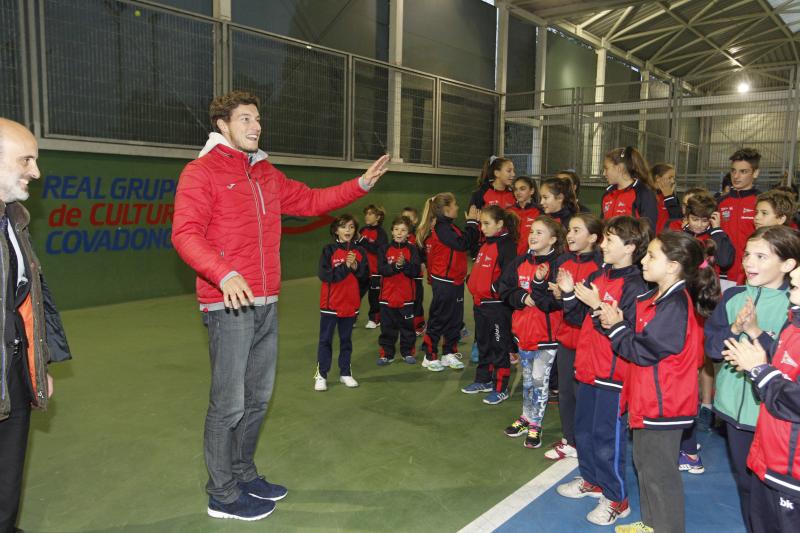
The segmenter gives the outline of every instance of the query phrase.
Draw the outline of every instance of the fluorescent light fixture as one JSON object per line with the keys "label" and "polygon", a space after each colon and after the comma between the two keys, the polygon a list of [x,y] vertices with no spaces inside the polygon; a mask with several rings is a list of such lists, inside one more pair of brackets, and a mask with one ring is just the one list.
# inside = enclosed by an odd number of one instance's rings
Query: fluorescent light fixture
{"label": "fluorescent light fixture", "polygon": [[748,92],[750,91],[750,87],[749,83],[745,82],[740,82],[737,88],[738,92],[743,94]]}

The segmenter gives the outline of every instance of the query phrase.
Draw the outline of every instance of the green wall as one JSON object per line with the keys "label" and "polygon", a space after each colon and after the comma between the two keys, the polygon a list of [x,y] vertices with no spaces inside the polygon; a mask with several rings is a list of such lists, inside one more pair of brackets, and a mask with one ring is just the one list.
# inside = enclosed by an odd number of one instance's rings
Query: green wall
{"label": "green wall", "polygon": [[[194,275],[172,249],[169,237],[171,222],[169,215],[174,199],[173,187],[186,161],[172,159],[49,151],[40,153],[41,180],[31,185],[31,198],[24,203],[32,213],[31,229],[35,247],[59,307],[65,309],[194,292]],[[416,206],[421,211],[424,200],[435,193],[448,190],[457,194],[460,205],[465,206],[475,183],[473,178],[389,172],[383,177],[372,193],[343,212],[352,212],[360,221],[362,208],[369,203],[383,205],[387,211],[387,224],[406,205]],[[330,239],[325,225],[305,233],[284,235],[282,241],[282,266],[284,279],[314,276],[321,247]],[[359,174],[357,170],[299,167],[279,165],[286,174],[313,187],[334,185]],[[118,209],[128,209],[127,219],[105,218],[110,208],[115,216]],[[285,226],[303,226],[317,219],[294,219],[283,222]],[[136,220],[135,209],[140,209],[140,220]],[[146,218],[147,213],[154,215],[148,224]]]}

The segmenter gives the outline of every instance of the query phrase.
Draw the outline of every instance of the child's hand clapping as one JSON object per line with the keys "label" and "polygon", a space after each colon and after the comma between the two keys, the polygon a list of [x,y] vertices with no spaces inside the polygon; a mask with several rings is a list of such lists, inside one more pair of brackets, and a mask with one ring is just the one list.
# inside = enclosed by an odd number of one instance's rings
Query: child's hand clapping
{"label": "child's hand clapping", "polygon": [[604,301],[600,305],[600,310],[596,314],[600,321],[602,327],[607,329],[616,324],[624,320],[623,312],[618,307],[618,303],[614,300],[610,305]]}
{"label": "child's hand clapping", "polygon": [[600,306],[601,302],[598,289],[594,283],[591,284],[591,288],[586,287],[583,283],[575,285],[574,291],[578,299],[588,306],[591,309],[596,309]]}
{"label": "child's hand clapping", "polygon": [[734,334],[738,335],[743,332],[748,334],[753,340],[760,335],[761,331],[758,327],[755,307],[751,298],[748,298],[744,305],[737,315],[733,325],[731,326],[731,330]]}
{"label": "child's hand clapping", "polygon": [[575,287],[574,283],[574,279],[569,271],[563,269],[559,269],[557,276],[557,286],[562,293],[566,293],[573,292]]}
{"label": "child's hand clapping", "polygon": [[465,215],[466,220],[479,221],[481,212],[475,205],[471,205]]}
{"label": "child's hand clapping", "polygon": [[562,292],[557,283],[553,283],[551,282],[549,283],[548,284],[548,289],[552,292],[555,299],[561,299],[562,297],[561,291]]}
{"label": "child's hand clapping", "polygon": [[538,281],[543,281],[547,276],[549,272],[549,266],[547,263],[543,263],[537,266],[535,273],[535,279]]}
{"label": "child's hand clapping", "polygon": [[399,268],[403,267],[406,261],[405,260],[405,256],[401,254],[397,259],[396,262],[397,267]]}
{"label": "child's hand clapping", "polygon": [[752,342],[746,339],[739,341],[731,338],[724,341],[727,348],[721,352],[727,361],[738,370],[747,372],[756,366],[767,363],[767,357],[764,350],[758,341]]}
{"label": "child's hand clapping", "polygon": [[523,300],[523,302],[526,306],[530,307],[534,307],[535,303],[531,295],[527,294]]}
{"label": "child's hand clapping", "polygon": [[346,266],[351,269],[356,271],[357,265],[357,261],[355,252],[351,251],[347,253],[346,260]]}

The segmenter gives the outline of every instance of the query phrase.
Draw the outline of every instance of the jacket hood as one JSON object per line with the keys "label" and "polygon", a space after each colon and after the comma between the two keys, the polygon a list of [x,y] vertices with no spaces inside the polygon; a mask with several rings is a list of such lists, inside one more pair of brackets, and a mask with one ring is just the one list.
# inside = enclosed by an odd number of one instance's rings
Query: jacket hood
{"label": "jacket hood", "polygon": [[[217,132],[211,132],[207,141],[203,148],[198,155],[198,158],[203,156],[210,152],[216,145],[222,145],[235,150],[235,148],[231,146],[223,135]],[[259,149],[254,155],[251,162],[251,166],[260,161],[267,159],[268,154],[262,150]]]}

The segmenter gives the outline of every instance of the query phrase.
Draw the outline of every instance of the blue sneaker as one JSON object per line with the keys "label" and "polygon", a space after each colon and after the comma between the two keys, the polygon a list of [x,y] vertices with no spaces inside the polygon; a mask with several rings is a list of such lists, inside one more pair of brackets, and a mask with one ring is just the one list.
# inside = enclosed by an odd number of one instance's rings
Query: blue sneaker
{"label": "blue sneaker", "polygon": [[417,361],[415,357],[411,355],[408,355],[403,357],[404,362],[408,364],[412,365],[416,364]]}
{"label": "blue sneaker", "polygon": [[490,392],[493,390],[491,382],[486,383],[475,382],[461,389],[462,392],[468,394],[474,394],[486,392]]}
{"label": "blue sneaker", "polygon": [[472,346],[471,355],[470,360],[471,358],[471,362],[476,363],[480,362],[479,361],[479,356],[478,347],[476,342],[474,342]]}
{"label": "blue sneaker", "polygon": [[394,358],[390,359],[385,357],[379,357],[377,360],[377,365],[380,366],[387,366],[394,362]]}
{"label": "blue sneaker", "polygon": [[238,499],[229,503],[223,503],[210,496],[207,512],[209,516],[216,518],[228,518],[249,521],[255,521],[265,518],[273,512],[276,506],[275,502],[267,499],[258,499],[245,492],[242,491]]}
{"label": "blue sneaker", "polygon": [[704,473],[704,468],[699,453],[696,455],[696,459],[692,459],[688,454],[683,451],[680,451],[679,456],[679,471],[686,471],[692,474],[700,474]]}
{"label": "blue sneaker", "polygon": [[248,482],[239,482],[239,486],[242,491],[258,499],[265,500],[277,501],[282,499],[286,496],[288,492],[287,488],[281,485],[273,484],[266,481],[263,477],[260,476]]}
{"label": "blue sneaker", "polygon": [[508,394],[504,391],[499,392],[495,391],[491,391],[483,400],[484,403],[491,405],[495,405],[499,404],[508,399]]}

